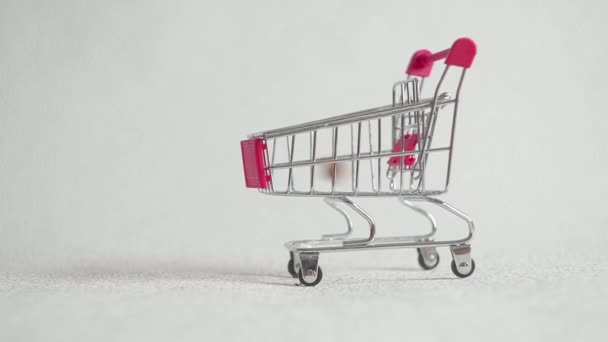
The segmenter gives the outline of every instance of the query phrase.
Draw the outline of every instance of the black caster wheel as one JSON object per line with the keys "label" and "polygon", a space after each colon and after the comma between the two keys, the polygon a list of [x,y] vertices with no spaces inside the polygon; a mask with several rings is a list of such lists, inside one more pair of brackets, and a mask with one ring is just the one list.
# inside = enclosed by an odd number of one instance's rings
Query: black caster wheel
{"label": "black caster wheel", "polygon": [[290,275],[294,278],[298,278],[298,274],[295,269],[294,265],[294,261],[293,258],[290,258],[290,259],[287,266],[288,271]]}
{"label": "black caster wheel", "polygon": [[431,270],[435,268],[436,268],[439,263],[440,259],[439,255],[436,250],[435,252],[434,250],[433,256],[433,260],[431,261],[426,260],[423,255],[421,250],[417,248],[418,254],[418,262],[421,267],[425,270]]}
{"label": "black caster wheel", "polygon": [[315,286],[321,282],[323,275],[323,273],[321,268],[320,265],[317,269],[317,272],[316,277],[314,280],[310,281],[305,280],[303,275],[302,273],[302,269],[300,269],[298,273],[298,277],[302,285],[307,286]]}
{"label": "black caster wheel", "polygon": [[470,276],[474,273],[475,269],[475,263],[473,259],[471,259],[471,267],[469,272],[465,274],[459,272],[456,266],[456,264],[454,260],[452,261],[451,266],[453,273],[460,278],[465,278]]}

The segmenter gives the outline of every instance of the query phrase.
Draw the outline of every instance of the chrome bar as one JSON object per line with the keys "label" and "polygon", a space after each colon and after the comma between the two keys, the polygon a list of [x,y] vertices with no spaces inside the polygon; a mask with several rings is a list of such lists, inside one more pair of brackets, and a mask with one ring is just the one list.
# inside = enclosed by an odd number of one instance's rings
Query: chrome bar
{"label": "chrome bar", "polygon": [[[306,132],[317,129],[339,126],[351,123],[384,117],[402,113],[403,112],[414,111],[432,107],[432,99],[426,99],[419,102],[408,105],[395,106],[389,105],[352,113],[342,115],[331,118],[314,121],[307,123],[285,127],[283,128],[250,134],[248,138],[262,137],[268,139],[276,137]],[[455,102],[452,100],[438,101],[436,105],[445,105]]]}
{"label": "chrome bar", "polygon": [[[370,155],[373,155],[373,135],[372,131],[371,120],[369,120],[368,123],[368,139],[369,151]],[[370,170],[371,180],[371,184],[372,190],[376,191],[375,173],[373,160],[371,157],[369,160]],[[380,177],[380,174],[377,175]]]}
{"label": "chrome bar", "polygon": [[456,122],[458,111],[458,106],[460,97],[460,93],[463,81],[466,73],[466,69],[463,69],[461,75],[458,85],[457,89],[453,115],[451,132],[450,143],[450,147],[448,157],[447,175],[446,177],[445,190],[447,191],[449,184],[451,172],[452,162],[452,155],[454,144]]}
{"label": "chrome bar", "polygon": [[356,169],[355,188],[353,189],[355,194],[357,193],[359,187],[360,161],[359,156],[360,158],[361,152],[361,137],[362,125],[360,121],[358,125],[357,136],[357,152],[355,161],[356,165]]}
{"label": "chrome bar", "polygon": [[[399,192],[391,191],[372,192],[370,191],[361,191],[357,192],[356,197],[408,197],[433,196],[439,195],[445,192],[442,190],[426,190],[422,192],[416,189],[409,191],[404,191],[401,195]],[[328,191],[316,191],[312,193],[308,191],[275,191],[273,192],[265,192],[265,194],[275,196],[311,197],[330,197],[334,198],[341,197],[355,197],[354,191],[336,191],[332,193]]]}
{"label": "chrome bar", "polygon": [[[317,136],[317,132],[316,130],[311,133],[311,161],[315,163],[316,157],[316,152]],[[315,165],[311,163],[310,168],[310,193],[314,192],[314,185]]]}
{"label": "chrome bar", "polygon": [[[382,172],[380,171],[382,170],[381,157],[377,158],[378,170],[378,183],[377,192],[379,193],[381,190],[381,181],[382,177],[381,176]],[[378,155],[380,155],[381,151],[382,140],[380,139],[382,138],[381,131],[381,119],[378,119]]]}
{"label": "chrome bar", "polygon": [[339,127],[334,127],[332,131],[332,160],[334,161],[332,164],[333,172],[331,175],[331,193],[333,194],[335,190],[335,186],[337,167],[335,160],[336,162],[337,153],[338,135],[338,131]]}
{"label": "chrome bar", "polygon": [[409,241],[402,236],[386,237],[379,237],[365,243],[355,242],[355,239],[330,241],[326,240],[308,240],[292,241],[285,244],[288,249],[295,253],[324,252],[335,252],[357,250],[386,249],[395,248],[413,248],[444,247],[449,246],[454,247],[465,244],[469,244],[473,239],[475,232],[474,224],[470,217],[454,207],[438,199],[431,197],[412,197],[411,200],[424,201],[436,205],[461,219],[467,223],[468,233],[466,237],[459,239],[435,241]]}
{"label": "chrome bar", "polygon": [[337,211],[345,218],[347,225],[347,231],[343,233],[326,234],[322,235],[322,239],[331,239],[329,240],[338,239],[343,239],[351,235],[353,231],[353,225],[352,220],[346,211],[337,204],[344,203],[342,198],[333,198],[327,197],[329,198],[324,198],[324,202],[332,208]]}
{"label": "chrome bar", "polygon": [[295,191],[293,183],[293,160],[294,156],[295,148],[295,135],[292,135],[292,138],[291,149],[290,151],[289,144],[289,140],[287,137],[287,150],[289,157],[289,164],[291,164],[292,165],[289,169],[288,180],[288,190]]}
{"label": "chrome bar", "polygon": [[[342,156],[333,158],[317,158],[315,162],[312,162],[308,160],[297,161],[290,163],[279,163],[267,168],[276,170],[279,169],[288,168],[292,167],[309,166],[313,164],[319,164],[330,163],[334,161],[338,162],[362,160],[376,158],[381,158],[397,156],[401,156],[410,155],[414,154],[419,153],[419,150],[415,150],[411,151],[398,152],[386,151],[378,154],[362,153],[358,156],[351,157],[349,156]],[[427,150],[426,153],[429,153],[445,151],[449,151],[449,147],[442,147],[438,148],[432,148]]]}
{"label": "chrome bar", "polygon": [[427,218],[431,225],[431,231],[427,234],[414,237],[418,240],[427,240],[433,238],[437,231],[437,224],[436,220],[432,214],[422,208],[415,205],[410,201],[407,200],[407,197],[398,197],[398,201],[409,208]]}
{"label": "chrome bar", "polygon": [[366,245],[373,242],[375,237],[376,231],[376,226],[374,221],[372,217],[361,208],[349,199],[347,198],[342,198],[341,201],[352,209],[358,214],[364,218],[368,223],[370,231],[368,238],[362,239],[356,239],[344,240],[343,243],[345,245]]}

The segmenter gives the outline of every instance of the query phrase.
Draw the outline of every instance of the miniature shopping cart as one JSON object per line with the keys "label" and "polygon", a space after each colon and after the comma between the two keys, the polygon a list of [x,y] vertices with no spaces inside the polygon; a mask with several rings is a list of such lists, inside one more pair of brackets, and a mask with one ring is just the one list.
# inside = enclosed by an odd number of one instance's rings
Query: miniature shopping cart
{"label": "miniature shopping cart", "polygon": [[[466,70],[472,65],[476,52],[475,42],[467,38],[459,38],[450,48],[434,54],[427,50],[419,50],[413,56],[406,71],[406,80],[395,83],[392,90],[392,103],[388,105],[278,129],[251,134],[247,140],[241,141],[241,147],[246,186],[259,189],[264,194],[286,196],[322,197],[328,205],[340,213],[346,220],[347,232],[323,235],[321,239],[292,241],[285,244],[290,254],[287,271],[304,285],[315,286],[321,281],[323,274],[318,262],[320,253],[327,252],[391,248],[417,248],[419,265],[426,270],[434,269],[440,262],[436,247],[450,247],[453,259],[451,266],[454,275],[463,278],[470,276],[475,270],[470,244],[474,234],[474,222],[463,212],[435,197],[446,192],[450,179],[456,122],[461,89]],[[370,215],[349,198],[353,197],[395,197],[401,203],[430,222],[431,231],[424,235],[376,237],[376,224]],[[444,209],[467,223],[468,235],[461,239],[437,241],[434,237],[437,230],[435,216],[413,202],[426,202]],[[430,76],[434,63],[445,58],[445,67],[430,98],[420,97],[424,81]],[[349,210],[359,215],[369,224],[369,234],[364,238],[352,238],[353,225]],[[451,74],[455,75],[453,88],[455,96],[443,91],[450,84],[447,80]]]}

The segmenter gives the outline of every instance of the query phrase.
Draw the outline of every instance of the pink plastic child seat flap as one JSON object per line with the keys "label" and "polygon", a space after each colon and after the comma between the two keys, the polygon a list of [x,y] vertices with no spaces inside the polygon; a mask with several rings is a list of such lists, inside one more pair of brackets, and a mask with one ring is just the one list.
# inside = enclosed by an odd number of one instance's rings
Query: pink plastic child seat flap
{"label": "pink plastic child seat flap", "polygon": [[[413,134],[407,133],[400,139],[396,142],[392,151],[393,152],[410,151],[414,151],[418,142],[418,134]],[[411,166],[415,163],[416,159],[413,155],[406,155],[402,157],[396,156],[391,157],[388,161],[389,166],[396,167],[400,167],[402,158],[403,160],[404,166]]]}
{"label": "pink plastic child seat flap", "polygon": [[265,159],[264,155],[267,148],[265,140],[261,138],[250,139],[241,141],[241,146],[243,165],[246,187],[253,188],[266,189],[271,179],[270,173],[266,171]]}

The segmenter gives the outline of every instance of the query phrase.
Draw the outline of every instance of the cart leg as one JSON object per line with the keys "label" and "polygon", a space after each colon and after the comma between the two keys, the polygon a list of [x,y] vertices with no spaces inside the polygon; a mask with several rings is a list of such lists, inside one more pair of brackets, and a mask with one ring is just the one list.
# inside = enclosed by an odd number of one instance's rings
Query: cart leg
{"label": "cart leg", "polygon": [[475,233],[475,228],[473,220],[467,215],[465,213],[445,202],[436,198],[423,196],[425,197],[414,197],[409,199],[419,201],[425,201],[436,205],[444,209],[454,215],[465,221],[467,224],[469,232],[468,236],[464,239],[455,241],[454,246],[468,244],[470,244],[470,242],[473,238]]}
{"label": "cart leg", "polygon": [[332,208],[337,211],[345,218],[347,225],[347,231],[343,233],[327,234],[323,234],[321,238],[331,240],[336,240],[345,239],[349,237],[353,231],[352,225],[352,221],[349,214],[342,208],[338,205],[340,202],[344,202],[342,198],[332,198],[328,197],[324,198],[324,202]]}
{"label": "cart leg", "polygon": [[[375,237],[376,229],[375,223],[372,217],[360,207],[349,199],[345,197],[339,197],[337,198],[326,199],[326,201],[330,206],[338,211],[346,218],[349,229],[346,233],[333,235],[331,234],[323,235],[323,239],[330,239],[343,240],[344,245],[350,244],[353,245],[366,244],[372,242]],[[335,203],[341,203],[348,207],[365,219],[368,222],[370,231],[368,238],[356,239],[346,239],[352,231],[352,222],[349,215],[345,212],[343,208],[338,207]]]}
{"label": "cart leg", "polygon": [[343,245],[365,245],[374,241],[376,232],[376,226],[374,221],[372,217],[360,207],[349,199],[344,197],[340,200],[348,206],[367,221],[369,226],[369,234],[368,238],[358,239],[349,239],[343,241]]}
{"label": "cart leg", "polygon": [[407,199],[402,197],[397,200],[401,203],[416,212],[428,219],[431,225],[431,231],[424,235],[416,236],[415,238],[420,241],[432,241],[437,231],[437,224],[435,218],[429,212],[407,200]]}
{"label": "cart leg", "polygon": [[449,212],[465,221],[468,225],[469,233],[467,237],[458,241],[453,245],[451,246],[451,250],[453,258],[452,265],[452,272],[459,277],[464,278],[472,275],[475,269],[475,263],[471,256],[471,247],[470,243],[474,236],[475,228],[473,221],[468,215],[452,206],[438,199],[430,197],[420,197],[414,199],[419,200],[423,200],[434,204],[441,207]]}
{"label": "cart leg", "polygon": [[298,273],[298,277],[302,285],[309,286],[316,286],[322,279],[323,274],[321,269],[318,265],[319,252],[307,253],[293,253],[296,273]]}
{"label": "cart leg", "polygon": [[[431,230],[428,234],[413,237],[411,238],[417,241],[433,241],[435,235],[437,230],[437,224],[435,218],[426,210],[413,204],[405,198],[398,198],[399,202],[428,219],[431,225]],[[421,267],[426,270],[434,269],[439,263],[439,255],[437,252],[435,247],[422,247],[417,249],[418,255],[418,261]]]}

